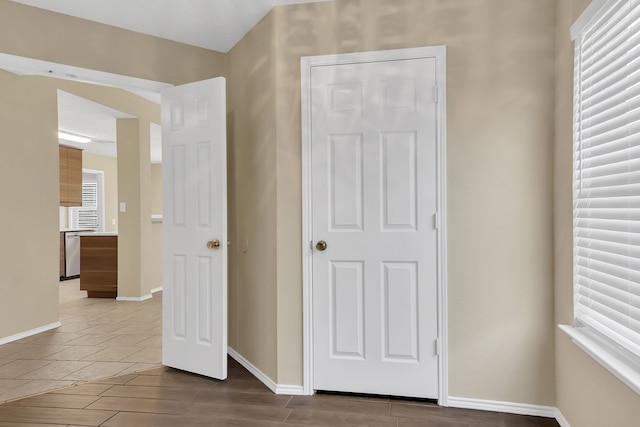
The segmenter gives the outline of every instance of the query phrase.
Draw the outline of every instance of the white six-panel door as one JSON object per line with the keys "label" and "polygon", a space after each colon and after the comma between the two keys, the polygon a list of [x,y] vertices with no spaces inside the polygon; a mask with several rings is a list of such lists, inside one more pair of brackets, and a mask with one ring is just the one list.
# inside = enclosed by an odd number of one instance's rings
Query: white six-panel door
{"label": "white six-panel door", "polygon": [[163,328],[162,351],[163,364],[187,371],[224,380],[227,375],[227,268],[226,121],[225,78],[217,78],[167,89],[162,94],[163,194]]}
{"label": "white six-panel door", "polygon": [[313,379],[315,389],[432,398],[438,398],[438,364],[436,339],[438,335],[436,215],[437,211],[436,112],[435,98],[436,70],[434,58],[417,59],[312,67],[311,72],[311,126],[312,246]]}

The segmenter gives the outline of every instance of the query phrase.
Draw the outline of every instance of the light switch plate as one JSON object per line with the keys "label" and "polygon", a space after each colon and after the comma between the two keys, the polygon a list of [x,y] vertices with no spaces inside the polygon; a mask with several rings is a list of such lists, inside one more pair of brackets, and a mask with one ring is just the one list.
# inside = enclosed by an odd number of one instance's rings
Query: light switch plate
{"label": "light switch plate", "polygon": [[122,213],[126,212],[126,203],[124,202],[120,202],[119,212],[120,211]]}

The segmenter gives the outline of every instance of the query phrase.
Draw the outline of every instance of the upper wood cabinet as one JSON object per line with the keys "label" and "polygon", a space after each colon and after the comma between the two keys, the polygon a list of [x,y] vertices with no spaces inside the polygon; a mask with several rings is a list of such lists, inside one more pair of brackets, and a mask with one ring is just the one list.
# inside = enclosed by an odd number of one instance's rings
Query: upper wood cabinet
{"label": "upper wood cabinet", "polygon": [[59,146],[60,183],[60,206],[82,206],[82,150],[63,146]]}

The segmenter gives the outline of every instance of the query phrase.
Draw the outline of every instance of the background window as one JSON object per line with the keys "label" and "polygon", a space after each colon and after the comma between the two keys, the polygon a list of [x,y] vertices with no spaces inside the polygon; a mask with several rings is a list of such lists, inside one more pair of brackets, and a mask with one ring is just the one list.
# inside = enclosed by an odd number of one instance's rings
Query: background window
{"label": "background window", "polygon": [[103,231],[103,220],[101,188],[99,180],[92,174],[83,173],[82,196],[82,207],[75,207],[69,208],[69,218],[70,228],[77,229],[99,231]]}

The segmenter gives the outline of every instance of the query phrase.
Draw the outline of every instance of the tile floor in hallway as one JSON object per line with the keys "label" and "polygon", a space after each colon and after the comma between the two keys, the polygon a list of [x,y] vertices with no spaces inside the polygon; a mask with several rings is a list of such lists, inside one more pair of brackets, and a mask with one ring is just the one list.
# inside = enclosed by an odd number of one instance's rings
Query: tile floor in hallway
{"label": "tile floor in hallway", "polygon": [[84,291],[79,291],[79,279],[60,282],[60,315],[61,327],[0,346],[0,403],[20,397],[48,391],[75,384],[160,366],[161,358],[161,292],[156,293],[153,298],[142,302],[119,302],[114,299],[88,299]]}

